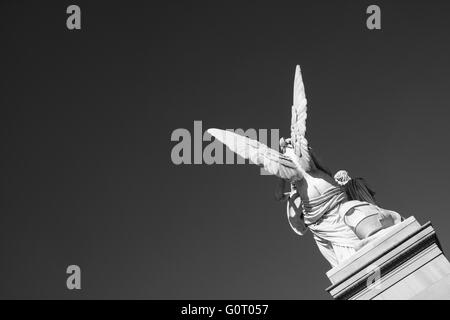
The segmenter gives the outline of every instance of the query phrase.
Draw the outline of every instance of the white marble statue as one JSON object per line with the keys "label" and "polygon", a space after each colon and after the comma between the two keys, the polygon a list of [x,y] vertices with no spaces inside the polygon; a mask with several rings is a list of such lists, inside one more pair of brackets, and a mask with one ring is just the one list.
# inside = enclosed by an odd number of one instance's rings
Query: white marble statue
{"label": "white marble statue", "polygon": [[295,74],[290,139],[280,139],[280,153],[257,141],[228,131],[210,128],[207,132],[223,143],[234,152],[253,163],[264,167],[266,171],[281,178],[283,183],[290,184],[292,190],[282,197],[287,203],[288,220],[293,230],[301,235],[310,230],[323,256],[329,261],[332,266],[336,266],[354,253],[371,238],[375,237],[377,232],[401,221],[400,215],[396,212],[383,209],[376,205],[372,192],[367,186],[362,179],[351,179],[346,171],[340,171],[333,177],[331,173],[319,163],[308,143],[305,135],[306,131],[307,103],[300,69],[297,65]]}

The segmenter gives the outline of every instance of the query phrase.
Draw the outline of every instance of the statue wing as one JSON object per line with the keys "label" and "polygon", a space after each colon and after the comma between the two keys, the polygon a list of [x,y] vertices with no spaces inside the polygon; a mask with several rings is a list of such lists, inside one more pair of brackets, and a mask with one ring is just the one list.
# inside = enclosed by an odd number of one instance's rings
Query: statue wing
{"label": "statue wing", "polygon": [[292,116],[291,123],[291,141],[293,145],[295,154],[301,159],[303,160],[302,162],[309,166],[310,158],[308,147],[308,142],[305,137],[306,129],[307,107],[307,101],[305,93],[304,86],[301,74],[300,66],[297,65],[295,73],[293,96]]}
{"label": "statue wing", "polygon": [[297,180],[303,177],[292,160],[288,156],[284,155],[253,139],[232,132],[219,129],[208,129],[207,132],[221,142],[226,145],[229,149],[245,159],[249,159],[253,163],[262,167],[268,172],[281,178],[291,180]]}

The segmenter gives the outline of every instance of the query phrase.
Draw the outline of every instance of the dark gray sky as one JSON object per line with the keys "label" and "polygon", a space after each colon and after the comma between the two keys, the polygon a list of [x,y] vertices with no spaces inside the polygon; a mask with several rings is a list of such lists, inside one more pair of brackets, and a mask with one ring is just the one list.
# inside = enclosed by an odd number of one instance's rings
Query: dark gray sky
{"label": "dark gray sky", "polygon": [[[0,298],[45,298],[244,299],[330,299],[324,289],[330,285],[325,273],[330,268],[317,249],[311,236],[299,237],[290,230],[283,205],[272,199],[276,179],[259,175],[257,166],[217,165],[175,166],[171,161],[171,132],[178,127],[193,131],[193,120],[202,120],[205,128],[279,128],[282,135],[289,135],[294,65],[301,64],[309,103],[308,131],[310,144],[333,171],[345,168],[354,176],[364,176],[373,187],[382,206],[417,218],[421,223],[431,220],[446,251],[450,246],[448,204],[450,152],[448,148],[450,73],[450,3],[442,1],[377,1],[382,13],[382,31],[368,31],[365,26],[367,1],[294,1],[289,3],[248,1],[170,3],[143,1],[126,2],[76,1],[82,11],[82,31],[68,31],[65,26],[67,1],[2,1],[0,5],[1,71],[0,83],[1,141]],[[66,290],[66,266],[77,263],[82,269],[82,291],[76,292]]]}

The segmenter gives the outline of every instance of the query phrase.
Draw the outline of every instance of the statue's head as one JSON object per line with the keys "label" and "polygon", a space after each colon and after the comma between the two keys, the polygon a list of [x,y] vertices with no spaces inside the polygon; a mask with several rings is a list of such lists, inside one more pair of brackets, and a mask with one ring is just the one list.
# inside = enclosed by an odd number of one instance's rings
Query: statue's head
{"label": "statue's head", "polygon": [[351,178],[346,170],[339,170],[334,176],[335,181],[340,185],[342,186],[348,183],[351,179]]}
{"label": "statue's head", "polygon": [[290,138],[285,139],[285,138],[281,137],[279,143],[280,149],[283,154],[285,154],[287,149],[289,148],[293,149],[293,146]]}

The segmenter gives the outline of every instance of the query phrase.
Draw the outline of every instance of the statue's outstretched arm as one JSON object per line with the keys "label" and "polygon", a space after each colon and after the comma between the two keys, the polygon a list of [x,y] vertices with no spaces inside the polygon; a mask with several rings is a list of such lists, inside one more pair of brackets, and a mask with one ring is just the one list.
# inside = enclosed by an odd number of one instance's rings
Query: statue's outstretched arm
{"label": "statue's outstretched arm", "polygon": [[270,148],[264,144],[256,140],[237,134],[233,132],[219,129],[209,129],[206,131],[228,147],[229,149],[245,159],[249,159],[252,163],[262,167],[271,174],[290,181],[302,180],[303,176],[301,168],[297,167],[290,157]]}

